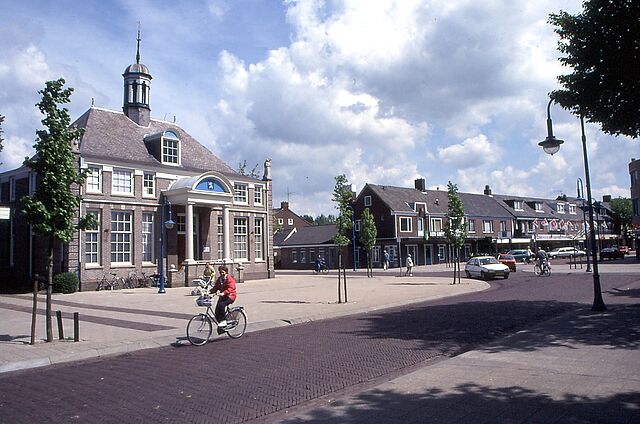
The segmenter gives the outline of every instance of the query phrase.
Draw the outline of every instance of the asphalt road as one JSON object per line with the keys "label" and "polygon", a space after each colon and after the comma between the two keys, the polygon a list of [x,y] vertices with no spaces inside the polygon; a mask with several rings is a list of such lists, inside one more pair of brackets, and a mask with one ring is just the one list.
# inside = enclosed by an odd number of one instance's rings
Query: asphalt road
{"label": "asphalt road", "polygon": [[[265,421],[274,421],[286,411],[295,412],[297,406],[317,402],[318,398],[333,392],[355,392],[436,361],[442,360],[576,308],[591,305],[593,298],[592,274],[581,273],[538,277],[530,273],[517,272],[507,280],[495,280],[488,291],[382,311],[267,330],[248,334],[238,340],[219,338],[202,347],[178,346],[141,351],[117,357],[0,375],[0,423],[68,422],[115,423],[183,422],[188,423]],[[640,276],[636,274],[606,274],[601,277],[605,303],[633,303],[640,294]],[[404,280],[400,284],[411,284]]]}

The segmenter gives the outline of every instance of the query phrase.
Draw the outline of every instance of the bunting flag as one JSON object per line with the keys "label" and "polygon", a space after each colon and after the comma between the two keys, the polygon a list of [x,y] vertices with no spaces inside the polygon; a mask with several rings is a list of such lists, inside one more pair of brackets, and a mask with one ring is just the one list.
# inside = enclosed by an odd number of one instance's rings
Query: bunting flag
{"label": "bunting flag", "polygon": [[550,228],[554,230],[557,229],[558,225],[558,223],[556,219],[552,219],[550,222]]}
{"label": "bunting flag", "polygon": [[541,225],[544,227],[549,225],[549,223],[546,218],[545,218],[541,220]]}
{"label": "bunting flag", "polygon": [[538,227],[538,220],[537,218],[533,220],[533,224],[532,222],[534,228],[537,229]]}

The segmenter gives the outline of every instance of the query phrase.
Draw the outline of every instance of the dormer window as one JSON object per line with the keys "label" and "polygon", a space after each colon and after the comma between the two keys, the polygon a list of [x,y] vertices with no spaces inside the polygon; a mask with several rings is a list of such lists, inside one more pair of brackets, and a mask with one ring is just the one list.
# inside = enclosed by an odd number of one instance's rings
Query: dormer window
{"label": "dormer window", "polygon": [[569,204],[569,213],[572,214],[576,214],[576,205],[572,204]]}
{"label": "dormer window", "polygon": [[565,204],[562,203],[558,203],[557,206],[557,212],[560,213],[565,213]]}
{"label": "dormer window", "polygon": [[514,209],[519,211],[523,211],[524,210],[523,206],[523,202],[520,200],[515,200],[514,203]]}
{"label": "dormer window", "polygon": [[535,202],[534,204],[534,208],[536,212],[543,212],[543,204],[540,202]]}
{"label": "dormer window", "polygon": [[173,164],[178,165],[180,162],[180,141],[177,135],[172,131],[165,131],[162,137],[162,162],[166,164]]}

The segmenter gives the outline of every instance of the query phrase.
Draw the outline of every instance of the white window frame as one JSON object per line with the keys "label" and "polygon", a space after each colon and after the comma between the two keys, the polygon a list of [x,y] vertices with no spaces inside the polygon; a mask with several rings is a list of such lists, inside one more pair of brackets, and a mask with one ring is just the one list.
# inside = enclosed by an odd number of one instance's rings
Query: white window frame
{"label": "white window frame", "polygon": [[278,225],[283,225],[284,221],[283,218],[278,218]]}
{"label": "white window frame", "polygon": [[124,264],[129,265],[133,263],[133,211],[111,210],[111,217],[110,246],[110,252],[111,264]]}
{"label": "white window frame", "polygon": [[103,193],[102,182],[103,181],[102,174],[102,167],[94,165],[88,165],[88,171],[86,181],[86,193]]}
{"label": "white window frame", "polygon": [[178,214],[174,214],[176,218],[175,221],[175,227],[177,234],[182,235],[182,234],[186,234],[186,214],[184,213],[176,213]]}
{"label": "white window frame", "polygon": [[494,224],[493,220],[483,220],[482,225],[482,233],[485,234],[493,234],[494,232]]}
{"label": "white window frame", "polygon": [[565,204],[561,203],[557,203],[556,205],[556,209],[557,213],[560,213],[564,214],[565,212]]}
{"label": "white window frame", "polygon": [[574,214],[574,216],[577,212],[576,211],[576,205],[572,204],[567,205],[569,206],[569,214]]}
{"label": "white window frame", "polygon": [[360,232],[361,230],[361,220],[356,220],[355,222],[354,229],[356,232]]}
{"label": "white window frame", "polygon": [[534,204],[534,208],[535,212],[544,212],[543,203],[541,202],[535,202]]}
{"label": "white window frame", "polygon": [[224,259],[224,220],[223,216],[218,216],[217,219],[217,259]]}
{"label": "white window frame", "polygon": [[263,204],[263,195],[264,189],[263,191],[263,186],[259,185],[255,185],[254,188],[254,205],[257,205],[262,206]]}
{"label": "white window frame", "polygon": [[514,210],[523,211],[524,209],[524,202],[521,200],[514,200]]}
{"label": "white window frame", "polygon": [[441,232],[443,231],[442,222],[442,218],[430,218],[430,227],[429,227],[431,232]]}
{"label": "white window frame", "polygon": [[247,184],[235,183],[234,186],[234,202],[236,203],[247,204],[248,202],[247,192],[248,188]]}
{"label": "white window frame", "polygon": [[[181,143],[179,139],[169,136],[163,135],[161,141],[161,162],[164,164],[176,166],[180,165],[181,161]],[[173,145],[169,145],[170,142]]]}
{"label": "white window frame", "polygon": [[471,219],[467,219],[467,232],[470,233],[476,233],[476,229],[475,220]]}
{"label": "white window frame", "polygon": [[154,221],[155,217],[153,212],[143,212],[142,215],[141,240],[142,250],[142,262],[149,263],[153,263],[155,258],[154,253],[154,232],[155,228]]}
{"label": "white window frame", "polygon": [[[412,218],[410,217],[401,217],[403,216],[399,217],[399,231],[402,232],[412,232]],[[404,230],[403,228],[403,223],[408,223],[408,226],[407,224]]]}
{"label": "white window frame", "polygon": [[[129,196],[134,195],[134,172],[129,169],[122,169],[114,168],[112,171],[112,194],[119,195],[125,195]],[[122,187],[125,190],[121,190]],[[126,190],[128,186],[128,191]]]}
{"label": "white window frame", "polygon": [[364,206],[366,207],[370,207],[372,204],[372,196],[368,195],[366,196],[364,196]]}
{"label": "white window frame", "polygon": [[234,235],[234,260],[248,260],[248,217],[234,217],[233,231]]}
{"label": "white window frame", "polygon": [[288,225],[294,225],[294,219],[292,218],[288,218],[287,223],[288,221]]}
{"label": "white window frame", "polygon": [[263,218],[254,218],[254,258],[256,261],[264,259],[264,235],[263,237],[264,229],[264,222]]}
{"label": "white window frame", "polygon": [[155,174],[152,172],[146,172],[146,170],[143,174],[143,191],[142,196],[145,197],[155,198]]}
{"label": "white window frame", "polygon": [[87,210],[87,214],[94,214],[96,225],[85,230],[85,263],[88,267],[95,266],[100,266],[101,262],[101,210]]}

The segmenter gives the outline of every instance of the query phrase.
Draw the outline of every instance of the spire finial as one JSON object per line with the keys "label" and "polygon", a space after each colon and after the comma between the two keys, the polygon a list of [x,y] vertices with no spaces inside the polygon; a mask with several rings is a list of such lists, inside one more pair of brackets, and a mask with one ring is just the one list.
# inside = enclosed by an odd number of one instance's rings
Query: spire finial
{"label": "spire finial", "polygon": [[140,23],[138,20],[137,42],[137,45],[136,62],[138,65],[140,62],[140,40],[141,42],[140,33]]}

